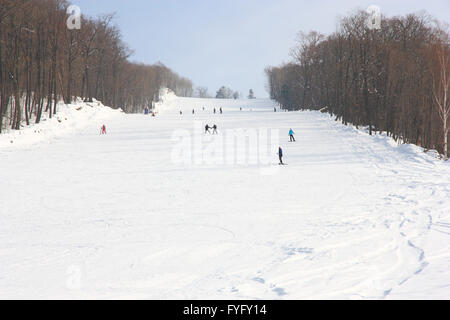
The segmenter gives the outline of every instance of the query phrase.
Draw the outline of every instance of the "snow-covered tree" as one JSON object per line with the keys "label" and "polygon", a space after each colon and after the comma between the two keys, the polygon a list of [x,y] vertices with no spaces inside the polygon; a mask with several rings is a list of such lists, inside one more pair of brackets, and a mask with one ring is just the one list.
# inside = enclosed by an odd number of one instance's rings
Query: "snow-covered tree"
{"label": "snow-covered tree", "polygon": [[219,99],[232,99],[233,97],[233,92],[230,88],[223,86],[217,91],[216,96],[216,98]]}

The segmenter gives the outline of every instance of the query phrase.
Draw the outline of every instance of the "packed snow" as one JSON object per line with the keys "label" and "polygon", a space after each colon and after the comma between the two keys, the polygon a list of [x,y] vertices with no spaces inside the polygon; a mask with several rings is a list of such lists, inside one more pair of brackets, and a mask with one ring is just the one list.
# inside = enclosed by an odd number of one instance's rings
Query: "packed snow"
{"label": "packed snow", "polygon": [[[107,108],[98,103],[61,106],[57,116],[23,131],[0,135],[1,190],[0,195],[0,298],[67,299],[336,299],[450,299],[450,165],[413,145],[398,145],[384,135],[370,136],[363,130],[340,124],[328,115],[317,112],[275,112],[271,100],[223,100],[168,97],[157,106],[157,115],[131,115]],[[248,138],[242,147],[249,157],[229,156],[230,152],[240,150],[233,144],[241,133]],[[218,125],[218,135],[204,134],[205,124]],[[283,148],[285,166],[278,166],[278,145]],[[289,142],[289,128],[295,131],[296,142]],[[108,135],[100,135],[100,128],[105,123]],[[251,152],[256,140],[258,153]]]}

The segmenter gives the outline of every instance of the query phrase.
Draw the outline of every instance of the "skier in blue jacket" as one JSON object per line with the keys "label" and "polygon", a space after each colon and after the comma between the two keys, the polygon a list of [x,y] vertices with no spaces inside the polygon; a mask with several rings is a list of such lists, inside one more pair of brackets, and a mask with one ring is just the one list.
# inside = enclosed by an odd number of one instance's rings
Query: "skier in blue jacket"
{"label": "skier in blue jacket", "polygon": [[289,132],[290,138],[290,142],[294,142],[296,141],[294,137],[294,130],[293,132],[292,127]]}

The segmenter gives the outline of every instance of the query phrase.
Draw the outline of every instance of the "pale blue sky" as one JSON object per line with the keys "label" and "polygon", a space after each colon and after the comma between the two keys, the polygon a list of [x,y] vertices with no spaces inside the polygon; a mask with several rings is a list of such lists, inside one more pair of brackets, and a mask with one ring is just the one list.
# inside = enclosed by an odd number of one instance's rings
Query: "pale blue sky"
{"label": "pale blue sky", "polygon": [[404,14],[424,10],[443,21],[450,22],[450,0],[385,0],[381,1],[349,0],[336,1],[318,0],[221,0],[72,0],[71,3],[78,5],[83,13],[92,16],[104,13],[117,13],[116,22],[122,32],[124,40],[135,52],[131,60],[150,64],[160,61],[181,75],[190,78],[196,86],[207,86],[211,95],[221,86],[225,85],[246,95],[249,89],[253,88],[257,97],[266,97],[264,68],[269,65],[276,65],[289,60],[289,52],[299,31],[317,30],[323,33],[329,33],[335,30],[339,15],[343,16],[359,8],[364,10],[370,5],[376,5],[380,7],[383,14],[390,16]]}

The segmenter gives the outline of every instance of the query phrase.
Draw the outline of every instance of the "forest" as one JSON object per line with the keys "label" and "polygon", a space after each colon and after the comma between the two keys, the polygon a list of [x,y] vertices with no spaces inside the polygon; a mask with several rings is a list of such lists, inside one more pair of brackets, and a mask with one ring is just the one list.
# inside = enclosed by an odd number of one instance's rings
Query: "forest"
{"label": "forest", "polygon": [[449,99],[450,63],[449,56],[450,52],[449,31],[448,25],[433,19],[425,13],[389,18],[382,16],[379,28],[371,28],[368,23],[369,15],[364,11],[359,11],[340,20],[336,32],[326,35],[314,31],[307,33],[300,32],[296,44],[290,53],[291,61],[282,65],[265,68],[270,96],[280,104],[282,108],[290,111],[299,110],[320,110],[328,113],[346,125],[350,124],[367,128],[371,135],[377,132],[385,132],[399,142],[416,144],[427,149],[435,149],[447,159],[449,150],[448,142],[450,106]]}
{"label": "forest", "polygon": [[[47,113],[50,118],[57,112],[56,106],[59,101],[69,104],[78,96],[88,102],[96,99],[113,108],[120,108],[129,113],[141,112],[145,107],[150,107],[153,101],[158,98],[158,92],[161,87],[168,87],[180,96],[191,96],[193,92],[193,84],[189,79],[183,78],[161,63],[150,65],[129,62],[133,51],[124,43],[119,29],[114,23],[114,14],[107,14],[94,18],[72,12],[71,4],[64,0],[0,0],[0,132],[5,129],[19,129],[24,125],[41,122],[42,113]],[[78,21],[70,21],[73,14],[78,20],[79,28],[72,28],[70,24]]]}

